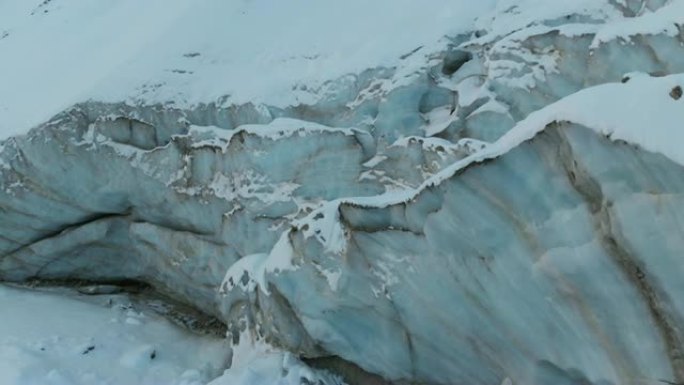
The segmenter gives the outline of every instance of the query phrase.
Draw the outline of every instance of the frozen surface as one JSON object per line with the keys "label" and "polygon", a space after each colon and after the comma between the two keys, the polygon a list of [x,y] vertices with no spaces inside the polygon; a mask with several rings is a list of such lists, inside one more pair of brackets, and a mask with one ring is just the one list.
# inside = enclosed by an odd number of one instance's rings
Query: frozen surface
{"label": "frozen surface", "polygon": [[252,385],[256,384],[273,385],[300,385],[305,384],[328,385],[347,385],[340,377],[331,373],[321,370],[312,369],[305,364],[292,354],[273,347],[261,340],[252,338],[247,332],[240,337],[240,342],[233,347],[234,357],[231,368],[227,370],[219,377],[212,381],[207,385]]}
{"label": "frozen surface", "polygon": [[94,297],[68,297],[62,293],[38,292],[4,286],[0,286],[0,306],[2,310],[2,327],[0,331],[0,383],[7,385],[84,385],[145,384],[194,385],[204,384],[221,373],[229,362],[231,348],[220,338],[194,335],[173,325],[153,312],[137,310],[124,295],[106,295]]}
{"label": "frozen surface", "polygon": [[[28,2],[0,2],[0,79],[11,87],[0,89],[0,171],[0,279],[10,281],[33,279],[136,280],[225,322],[234,351],[232,366],[215,383],[376,383],[578,385],[684,383],[684,289],[680,259],[684,236],[684,158],[681,148],[684,117],[684,8],[679,0],[534,0],[474,2],[294,2],[266,6],[266,2],[151,2],[142,10],[131,0],[108,4],[53,0],[35,8]],[[116,363],[141,371],[151,341],[117,356]],[[34,62],[24,59],[39,37],[46,42]],[[338,375],[308,367],[326,367]]]}
{"label": "frozen surface", "polygon": [[[0,50],[3,59],[0,65],[0,138],[23,132],[72,104],[92,98],[104,101],[171,102],[186,107],[201,103],[217,102],[240,104],[248,102],[283,106],[310,103],[320,98],[321,88],[326,81],[380,66],[388,67],[398,64],[401,56],[418,48],[417,56],[421,58],[444,45],[443,36],[468,31],[479,14],[490,9],[495,0],[456,3],[448,0],[410,1],[327,1],[298,0],[286,3],[265,1],[223,1],[157,0],[146,2],[144,7],[134,0],[100,3],[78,0],[55,0],[43,4],[39,1],[3,1],[0,6]],[[424,63],[420,60],[403,60],[406,74],[418,70]],[[406,28],[419,24],[422,28]]]}

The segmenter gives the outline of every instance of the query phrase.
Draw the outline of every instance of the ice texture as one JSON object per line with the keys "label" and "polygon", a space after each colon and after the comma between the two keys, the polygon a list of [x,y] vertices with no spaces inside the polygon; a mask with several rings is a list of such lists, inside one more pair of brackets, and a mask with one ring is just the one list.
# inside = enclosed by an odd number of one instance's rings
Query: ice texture
{"label": "ice texture", "polygon": [[[212,101],[215,92],[230,92],[220,81],[207,99],[184,99],[193,88],[179,88],[184,97],[167,94],[164,86],[147,99],[99,98],[71,106],[31,130],[0,142],[0,280],[20,282],[31,279],[137,280],[225,321],[237,353],[246,336],[278,348],[244,365],[239,362],[216,382],[320,380],[334,385],[341,378],[309,370],[306,365],[325,365],[348,382],[386,381],[434,384],[647,384],[684,382],[684,266],[680,261],[684,243],[684,129],[684,9],[682,1],[501,1],[469,28],[422,48],[409,47],[395,60],[350,61],[351,67],[307,80],[317,87],[282,91],[292,78],[278,79],[271,99],[262,78],[253,90]],[[259,368],[287,368],[281,376]]]}

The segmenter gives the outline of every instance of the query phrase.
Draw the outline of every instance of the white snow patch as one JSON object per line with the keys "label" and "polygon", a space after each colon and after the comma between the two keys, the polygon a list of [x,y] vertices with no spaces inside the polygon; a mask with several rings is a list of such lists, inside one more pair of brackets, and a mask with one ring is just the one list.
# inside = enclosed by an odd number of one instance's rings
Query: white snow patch
{"label": "white snow patch", "polygon": [[607,24],[600,29],[592,41],[591,48],[597,48],[600,44],[620,38],[627,39],[636,35],[645,35],[666,34],[670,36],[676,36],[679,32],[677,25],[684,25],[684,2],[680,1],[673,1],[654,12],[646,13],[640,16],[632,18],[627,18]]}
{"label": "white snow patch", "polygon": [[223,375],[209,383],[208,385],[300,385],[304,383],[331,385],[344,385],[342,379],[325,371],[312,369],[290,353],[277,349],[258,339],[253,339],[249,333],[242,333],[239,339],[239,344],[233,347],[233,361],[230,368],[225,371]]}
{"label": "white snow patch", "polygon": [[451,109],[456,107],[447,106],[436,108],[423,115],[427,123],[422,128],[426,136],[433,136],[438,134],[445,130],[450,125],[454,122],[458,121],[458,115]]}
{"label": "white snow patch", "polygon": [[[167,0],[97,2],[82,0],[62,0],[37,9],[38,1],[0,1],[0,72],[0,139],[23,133],[74,103],[89,100],[140,103],[170,103],[186,108],[202,103],[242,104],[248,102],[282,107],[315,102],[333,91],[326,82],[376,67],[399,67],[398,80],[424,66],[426,54],[440,50],[448,42],[441,37],[471,30],[476,17],[491,10],[497,0],[470,1],[466,0],[378,0],[370,2],[363,0],[299,0],[276,2],[265,0],[207,1]],[[421,51],[402,61],[402,56],[422,46]]]}
{"label": "white snow patch", "polygon": [[500,114],[509,115],[510,117],[510,112],[509,107],[495,99],[491,99],[474,111],[468,115],[468,118],[475,116],[481,113],[487,112],[491,112]]}
{"label": "white snow patch", "polygon": [[438,154],[452,153],[462,152],[467,154],[471,154],[482,149],[489,144],[486,142],[471,138],[466,138],[460,139],[455,143],[436,137],[428,137],[408,136],[397,140],[388,147],[407,147],[412,144],[418,143],[423,150],[437,153]]}
{"label": "white snow patch", "polygon": [[[39,384],[54,385],[157,384],[180,385],[202,385],[219,374],[228,364],[230,348],[224,339],[194,335],[180,329],[153,313],[148,314],[126,310],[130,305],[125,296],[115,295],[90,296],[85,298],[0,286],[0,306],[3,310],[0,332],[0,382],[4,385],[30,385]],[[194,372],[195,376],[187,377],[187,371]],[[135,318],[135,323],[126,322]]]}
{"label": "white snow patch", "polygon": [[257,174],[251,170],[241,172],[235,172],[227,176],[222,173],[216,173],[208,186],[213,192],[215,196],[231,201],[235,201],[239,199],[256,199],[266,204],[278,202],[286,202],[292,200],[292,193],[301,186],[295,183],[287,182],[273,183],[268,181],[264,175]]}
{"label": "white snow patch", "polygon": [[[226,273],[220,288],[220,293],[226,293],[238,286],[244,291],[254,291],[258,286],[264,294],[270,294],[266,278],[266,274],[278,273],[298,268],[293,263],[294,252],[289,239],[290,232],[289,230],[282,233],[279,239],[268,254],[263,253],[249,255],[242,258],[230,266]],[[247,281],[242,281],[245,276]]]}
{"label": "white snow patch", "polygon": [[560,19],[570,15],[577,15],[586,17],[598,22],[604,22],[624,18],[620,11],[610,4],[610,0],[575,0],[571,1],[563,0],[499,0],[494,10],[489,13],[478,18],[476,25],[479,29],[488,33],[477,41],[482,44],[486,44],[516,31],[528,29],[528,27],[540,25],[544,22]]}
{"label": "white snow patch", "polygon": [[658,78],[643,76],[634,77],[625,84],[619,83],[605,84],[581,90],[529,115],[489,148],[487,157],[493,157],[502,154],[535,135],[549,124],[555,121],[561,122],[566,121],[583,125],[614,140],[622,140],[640,146],[646,150],[660,153],[684,166],[684,153],[681,149],[684,142],[684,99],[675,100],[670,94],[674,88],[684,86],[684,75],[679,74]]}
{"label": "white snow patch", "polygon": [[274,140],[278,140],[294,136],[294,135],[303,136],[312,134],[329,133],[339,133],[345,135],[351,136],[362,131],[354,128],[346,128],[330,127],[316,123],[289,118],[278,118],[267,124],[248,124],[239,126],[233,130],[229,130],[214,126],[204,126],[190,125],[188,135],[198,138],[199,140],[191,145],[195,148],[207,146],[212,146],[220,148],[225,152],[234,136],[241,133],[245,133],[266,139]]}
{"label": "white snow patch", "polygon": [[339,285],[339,281],[342,275],[342,271],[339,269],[335,270],[327,269],[315,263],[314,266],[319,273],[325,277],[329,287],[333,291],[337,291]]}
{"label": "white snow patch", "polygon": [[366,162],[362,164],[363,166],[368,168],[372,168],[376,166],[389,158],[388,157],[384,155],[377,155],[372,158]]}

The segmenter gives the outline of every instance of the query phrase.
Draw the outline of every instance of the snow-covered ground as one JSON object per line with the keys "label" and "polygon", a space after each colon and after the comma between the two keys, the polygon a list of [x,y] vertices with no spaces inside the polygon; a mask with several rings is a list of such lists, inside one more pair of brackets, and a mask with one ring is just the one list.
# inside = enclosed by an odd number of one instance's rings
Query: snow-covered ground
{"label": "snow-covered ground", "polygon": [[231,368],[225,371],[221,376],[207,385],[301,385],[305,384],[328,385],[346,385],[340,377],[325,371],[312,369],[290,353],[281,351],[270,346],[262,341],[250,339],[249,334],[243,334],[238,345],[234,347],[233,361]]}
{"label": "snow-covered ground", "polygon": [[230,348],[225,339],[194,334],[179,328],[153,312],[136,307],[125,295],[80,296],[0,286],[0,307],[3,311],[0,326],[0,385],[113,385],[140,384],[197,385],[206,383],[220,374],[230,359]]}
{"label": "snow-covered ground", "polygon": [[424,55],[444,45],[443,36],[470,30],[477,16],[491,9],[496,0],[466,1],[440,0],[379,0],[370,2],[362,0],[332,1],[299,0],[284,2],[261,0],[216,1],[162,0],[146,1],[143,7],[138,1],[95,2],[83,0],[0,1],[0,139],[26,130],[76,102],[88,100],[174,103],[183,107],[203,102],[256,103],[287,105],[309,102],[319,97],[317,89],[326,81],[370,68],[397,65],[401,56],[419,48],[415,60],[402,60],[401,65],[408,74],[424,65]]}
{"label": "snow-covered ground", "polygon": [[[2,313],[0,332],[0,385],[128,385],[132,384],[163,385],[245,385],[299,385],[303,378],[313,383],[320,380],[327,385],[343,384],[342,380],[331,374],[311,369],[292,355],[274,348],[260,341],[252,341],[247,334],[242,336],[239,344],[231,349],[226,339],[192,333],[179,327],[123,294],[90,296],[80,295],[68,290],[31,290],[0,285],[0,306]],[[231,369],[222,372],[232,362]]]}

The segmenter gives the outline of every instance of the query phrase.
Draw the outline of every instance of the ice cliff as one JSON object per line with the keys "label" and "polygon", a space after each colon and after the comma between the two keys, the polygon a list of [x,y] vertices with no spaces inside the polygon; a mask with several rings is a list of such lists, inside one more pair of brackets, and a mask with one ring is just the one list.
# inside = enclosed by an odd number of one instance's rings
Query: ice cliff
{"label": "ice cliff", "polygon": [[[21,91],[18,102],[6,92],[6,139],[0,143],[0,280],[9,281],[78,279],[99,282],[138,280],[224,321],[234,342],[248,332],[311,363],[341,369],[348,381],[435,384],[631,384],[684,383],[684,228],[684,0],[484,1],[478,10],[446,12],[446,2],[434,1],[427,8],[444,17],[420,31],[433,15],[411,2],[380,2],[360,18],[357,34],[337,44],[350,53],[347,61],[321,45],[336,33],[328,30],[299,56],[284,55],[298,48],[281,47],[266,58],[246,38],[221,51],[219,42],[190,45],[201,33],[190,29],[185,36],[168,26],[171,41],[164,40],[156,52],[164,58],[174,45],[185,53],[170,65],[203,59],[192,69],[175,68],[138,87],[137,81],[153,73],[153,53],[144,50],[122,65],[123,72],[106,77],[85,65],[89,88],[48,83],[58,91],[58,101],[36,89]],[[219,6],[253,18],[237,19],[237,29],[248,28],[252,20],[278,20],[281,4],[270,10],[258,1]],[[401,45],[392,38],[361,46],[372,32],[365,27],[383,7],[389,9],[375,29],[419,31]],[[170,8],[189,16],[177,20],[168,8],[159,22],[171,27],[209,14],[211,1],[194,6],[176,0]],[[17,52],[24,32],[58,20],[30,21],[0,33],[0,52]],[[32,105],[20,99],[36,94],[47,101],[35,115],[62,111],[25,133],[20,128],[33,124]],[[34,18],[75,9],[88,13],[92,6],[45,1]],[[311,29],[293,26],[284,39],[312,35]],[[351,2],[340,17],[364,10],[358,2]],[[254,66],[230,57],[244,49]],[[109,13],[124,14],[134,6],[125,2]],[[5,70],[1,78],[18,87],[22,83]],[[383,55],[373,50],[391,41]],[[463,23],[464,28],[444,29],[451,23]],[[21,6],[0,5],[20,14]],[[211,36],[218,25],[200,32]],[[17,58],[5,67],[19,68]]]}

